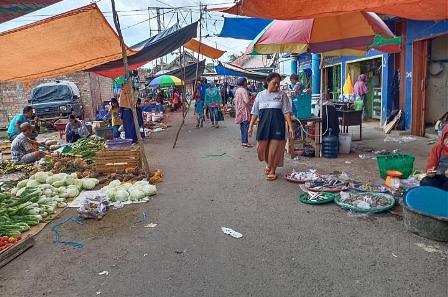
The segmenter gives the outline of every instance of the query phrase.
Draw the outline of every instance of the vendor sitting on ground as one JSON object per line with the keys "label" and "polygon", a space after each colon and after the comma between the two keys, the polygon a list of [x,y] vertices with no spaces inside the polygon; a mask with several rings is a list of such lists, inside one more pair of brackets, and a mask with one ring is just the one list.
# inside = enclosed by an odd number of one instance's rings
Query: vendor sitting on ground
{"label": "vendor sitting on ground", "polygon": [[65,128],[66,140],[68,143],[73,143],[75,142],[82,137],[85,137],[89,135],[87,128],[83,122],[77,119],[75,115],[71,114],[69,117],[69,121],[66,126]]}
{"label": "vendor sitting on ground", "polygon": [[29,138],[33,131],[32,125],[28,123],[22,123],[20,126],[21,133],[14,139],[11,145],[11,149],[12,161],[21,164],[25,164],[32,163],[39,160],[47,154],[44,152],[38,151],[40,144],[37,142]]}
{"label": "vendor sitting on ground", "polygon": [[428,158],[427,165],[427,175],[420,183],[421,186],[430,186],[439,188],[448,191],[448,125],[445,125],[442,131],[440,138],[440,142],[432,148]]}
{"label": "vendor sitting on ground", "polygon": [[[15,115],[11,121],[10,120],[9,126],[7,132],[8,136],[11,141],[20,134],[20,125],[23,123],[29,123],[33,118],[33,109],[31,106],[27,106],[23,108],[23,112],[20,114]],[[37,132],[35,132],[35,127],[31,126],[33,130],[33,132],[31,136],[30,134],[30,138],[34,138],[37,136]]]}

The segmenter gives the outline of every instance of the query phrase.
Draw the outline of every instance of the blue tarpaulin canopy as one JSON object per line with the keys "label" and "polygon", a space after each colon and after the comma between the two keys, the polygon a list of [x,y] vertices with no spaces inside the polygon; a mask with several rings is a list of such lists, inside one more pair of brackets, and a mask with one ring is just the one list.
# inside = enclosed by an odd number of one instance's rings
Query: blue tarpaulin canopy
{"label": "blue tarpaulin canopy", "polygon": [[228,37],[238,39],[252,40],[272,21],[267,19],[253,18],[245,18],[225,17],[223,27],[221,31],[218,35],[218,37]]}
{"label": "blue tarpaulin canopy", "polygon": [[260,80],[265,80],[268,74],[252,71],[233,65],[219,62],[218,63],[215,67],[216,73],[219,75],[221,75],[239,77],[245,77],[249,79],[262,81]]}

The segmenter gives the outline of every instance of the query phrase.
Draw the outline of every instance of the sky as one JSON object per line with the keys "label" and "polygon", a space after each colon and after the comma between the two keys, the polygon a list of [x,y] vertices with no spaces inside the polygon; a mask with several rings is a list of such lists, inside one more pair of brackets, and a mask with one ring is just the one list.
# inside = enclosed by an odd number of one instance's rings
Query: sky
{"label": "sky", "polygon": [[[137,43],[149,37],[150,32],[148,20],[149,16],[148,11],[148,7],[159,7],[168,8],[160,11],[163,13],[162,20],[166,29],[177,22],[177,14],[179,17],[179,23],[184,26],[199,19],[199,0],[115,0],[117,12],[119,12],[120,24],[125,42],[129,46]],[[110,0],[91,1],[92,0],[63,0],[63,1],[13,20],[0,24],[0,32],[1,32],[27,24],[70,10],[95,2],[106,17],[110,24],[114,27],[111,10],[111,4]],[[229,38],[212,37],[219,33],[223,24],[223,20],[222,13],[214,12],[208,12],[203,17],[207,20],[203,24],[202,30],[203,42],[209,45],[214,46],[227,52],[220,60],[226,61],[231,54],[239,54],[244,51],[250,41],[240,40]],[[201,3],[212,7],[229,6],[235,1],[231,0],[202,0]],[[157,29],[157,21],[155,17],[155,10],[150,10],[152,31]],[[174,55],[168,55],[168,61],[174,58]],[[183,9],[173,10],[173,7],[181,7]],[[144,66],[147,67],[153,65],[150,63]],[[155,31],[151,32],[154,36]]]}

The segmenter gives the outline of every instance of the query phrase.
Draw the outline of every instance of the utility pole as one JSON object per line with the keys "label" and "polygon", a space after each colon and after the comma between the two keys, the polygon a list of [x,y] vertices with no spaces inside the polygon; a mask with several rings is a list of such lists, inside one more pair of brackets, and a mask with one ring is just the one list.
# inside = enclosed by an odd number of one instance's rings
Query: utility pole
{"label": "utility pole", "polygon": [[[161,31],[161,27],[162,27],[161,25],[160,8],[156,8],[157,24],[157,29],[158,35]],[[161,57],[160,59],[161,71],[163,67],[163,57]]]}
{"label": "utility pole", "polygon": [[[134,96],[134,92],[132,92],[131,109],[133,116],[134,126],[137,137],[138,144],[140,152],[140,156],[142,161],[143,168],[149,181],[150,175],[149,167],[144,148],[143,141],[140,132],[136,108],[136,97]],[[122,52],[124,71],[125,69],[126,84],[130,81],[129,73],[127,56],[126,47],[123,38],[120,26],[118,14],[115,7],[115,1],[111,0],[114,24],[116,29],[119,36]]]}
{"label": "utility pole", "polygon": [[151,22],[151,16],[150,9],[148,6],[148,21],[149,29],[150,37],[152,37],[152,33]]}
{"label": "utility pole", "polygon": [[[192,98],[189,103],[183,115],[182,121],[176,134],[173,146],[173,149],[175,149],[178,139],[180,133],[183,126],[185,122],[185,119],[190,109],[191,102],[195,99],[193,98]],[[202,31],[201,26],[202,26],[203,8],[206,9],[206,6],[203,7],[202,3],[200,1],[199,7],[200,11],[199,26],[199,41],[201,45],[202,39],[201,35]],[[198,73],[199,64],[200,60],[199,58],[199,54],[198,52],[198,57],[196,69],[195,73],[195,77],[193,89],[193,94],[195,94],[195,90],[197,89]],[[184,69],[184,86],[185,84],[185,68]],[[201,48],[200,44],[199,46],[199,50],[198,50],[200,53]],[[184,49],[184,54],[185,52],[185,47]],[[184,67],[185,67],[185,63],[184,62]],[[186,88],[183,89],[186,90]]]}

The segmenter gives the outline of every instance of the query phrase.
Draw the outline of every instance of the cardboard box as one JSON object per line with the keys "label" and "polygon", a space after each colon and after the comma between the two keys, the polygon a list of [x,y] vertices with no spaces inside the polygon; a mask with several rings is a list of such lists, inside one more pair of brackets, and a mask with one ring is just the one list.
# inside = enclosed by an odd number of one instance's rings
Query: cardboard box
{"label": "cardboard box", "polygon": [[93,127],[96,128],[104,128],[105,126],[105,122],[103,121],[93,121],[92,124]]}

